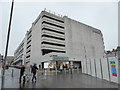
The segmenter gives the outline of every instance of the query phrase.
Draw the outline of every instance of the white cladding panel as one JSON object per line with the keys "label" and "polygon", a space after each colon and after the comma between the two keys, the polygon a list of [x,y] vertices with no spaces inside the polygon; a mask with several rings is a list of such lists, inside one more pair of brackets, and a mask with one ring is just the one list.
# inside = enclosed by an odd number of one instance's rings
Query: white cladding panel
{"label": "white cladding panel", "polygon": [[[98,30],[83,24],[73,20],[66,17],[64,17],[65,21],[65,37],[66,49],[66,53],[70,56],[76,57],[77,59],[77,57],[81,58],[85,58],[85,54],[87,59],[92,59],[90,58],[94,59],[101,58],[104,56],[104,46],[102,38],[102,35],[100,31]],[[95,33],[92,31],[100,32],[100,34]]]}
{"label": "white cladding panel", "polygon": [[103,73],[102,71],[103,76],[103,80],[104,79],[109,81],[109,71],[108,66],[108,62],[107,58],[103,58],[101,59],[102,65],[102,69]]}
{"label": "white cladding panel", "polygon": [[96,74],[95,67],[96,69],[95,64],[95,59],[91,59],[91,75],[96,77]]}
{"label": "white cladding panel", "polygon": [[[101,73],[101,66],[100,59],[104,57],[104,48],[103,37],[101,31],[86,25],[79,22],[73,20],[66,17],[64,17],[65,21],[65,37],[66,49],[66,53],[69,57],[74,58],[82,58],[81,59],[80,59],[84,65],[84,68],[82,64],[82,66],[82,67],[84,71],[83,72],[93,76],[96,76],[96,74],[98,78],[102,78]],[[73,60],[74,62],[74,59]]]}

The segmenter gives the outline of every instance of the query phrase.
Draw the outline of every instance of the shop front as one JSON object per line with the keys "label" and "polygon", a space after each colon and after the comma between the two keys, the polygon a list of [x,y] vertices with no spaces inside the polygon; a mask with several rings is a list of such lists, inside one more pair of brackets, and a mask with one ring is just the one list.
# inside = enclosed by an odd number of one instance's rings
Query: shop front
{"label": "shop front", "polygon": [[42,65],[42,70],[43,68],[46,69],[55,70],[57,67],[57,70],[59,70],[61,66],[63,68],[66,64],[68,68],[69,66],[70,68],[69,59],[69,58],[65,56],[51,55],[53,56],[49,56],[52,57],[52,60],[49,60],[41,63]]}
{"label": "shop front", "polygon": [[47,58],[44,62],[41,63],[42,69],[49,70],[56,70],[60,71],[65,70],[70,71],[71,69],[74,70],[81,70],[82,71],[81,67],[82,69],[81,61],[78,61],[74,59],[70,59],[69,57],[60,55],[50,55],[49,57],[51,58]]}

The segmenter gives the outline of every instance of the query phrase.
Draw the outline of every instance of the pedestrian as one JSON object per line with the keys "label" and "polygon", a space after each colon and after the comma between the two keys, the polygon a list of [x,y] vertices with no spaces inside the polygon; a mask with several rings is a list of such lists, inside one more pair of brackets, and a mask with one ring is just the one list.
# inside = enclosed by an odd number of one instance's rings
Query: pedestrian
{"label": "pedestrian", "polygon": [[61,63],[60,68],[61,73],[63,69],[63,65]]}
{"label": "pedestrian", "polygon": [[41,65],[39,63],[39,71],[41,69]]}
{"label": "pedestrian", "polygon": [[23,84],[25,81],[24,73],[25,71],[25,65],[18,66],[14,65],[11,65],[7,67],[11,67],[15,68],[20,69],[20,74],[19,79],[19,83],[21,83],[21,79],[23,78]]}
{"label": "pedestrian", "polygon": [[67,65],[66,63],[65,65],[65,70],[67,71],[68,70]]}
{"label": "pedestrian", "polygon": [[20,69],[20,74],[19,79],[19,83],[21,83],[21,82],[22,76],[23,78],[23,82],[25,82],[25,78],[23,76],[24,75],[25,69],[25,65],[21,65],[23,66],[12,66],[15,68]]}
{"label": "pedestrian", "polygon": [[32,74],[33,72],[32,82],[33,82],[35,78],[35,83],[37,78],[36,77],[36,73],[38,69],[35,63],[32,67]]}

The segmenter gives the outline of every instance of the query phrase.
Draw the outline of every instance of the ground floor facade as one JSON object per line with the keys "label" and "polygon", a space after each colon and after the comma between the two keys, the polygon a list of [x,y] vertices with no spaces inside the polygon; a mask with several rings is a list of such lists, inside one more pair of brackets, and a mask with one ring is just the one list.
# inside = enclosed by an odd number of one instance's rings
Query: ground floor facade
{"label": "ground floor facade", "polygon": [[[21,88],[19,89],[23,88],[117,88],[119,87],[118,84],[106,81],[107,80],[104,80],[93,77],[90,76],[82,73],[78,71],[74,71],[73,74],[66,72],[68,73],[62,72],[57,72],[57,74],[54,72],[50,71],[42,73],[43,72],[39,71],[37,73],[37,79],[36,83],[32,83],[32,81],[28,82],[27,82],[24,84],[19,84],[19,71],[18,73],[14,72],[13,78],[11,75],[11,71],[9,70],[7,70],[5,76],[6,74],[5,79],[5,85],[4,83],[5,88]],[[1,83],[1,79],[0,77],[0,81]],[[109,89],[111,90],[113,89]]]}

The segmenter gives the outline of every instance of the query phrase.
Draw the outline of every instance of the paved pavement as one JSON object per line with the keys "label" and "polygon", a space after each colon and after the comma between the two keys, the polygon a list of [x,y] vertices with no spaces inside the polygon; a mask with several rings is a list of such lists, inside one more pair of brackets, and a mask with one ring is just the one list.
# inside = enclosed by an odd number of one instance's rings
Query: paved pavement
{"label": "paved pavement", "polygon": [[36,83],[31,81],[29,82],[24,83],[26,84],[19,84],[18,80],[19,78],[19,77],[18,73],[12,77],[10,72],[12,71],[7,71],[6,73],[5,84],[5,88],[118,88],[118,84],[113,83],[103,80],[93,77],[92,77],[88,75],[83,74],[80,72],[76,71],[75,70],[73,74],[69,73],[61,72],[63,73],[59,72],[57,74],[54,72],[47,72],[43,74],[42,72],[38,72],[37,75],[37,79]]}

